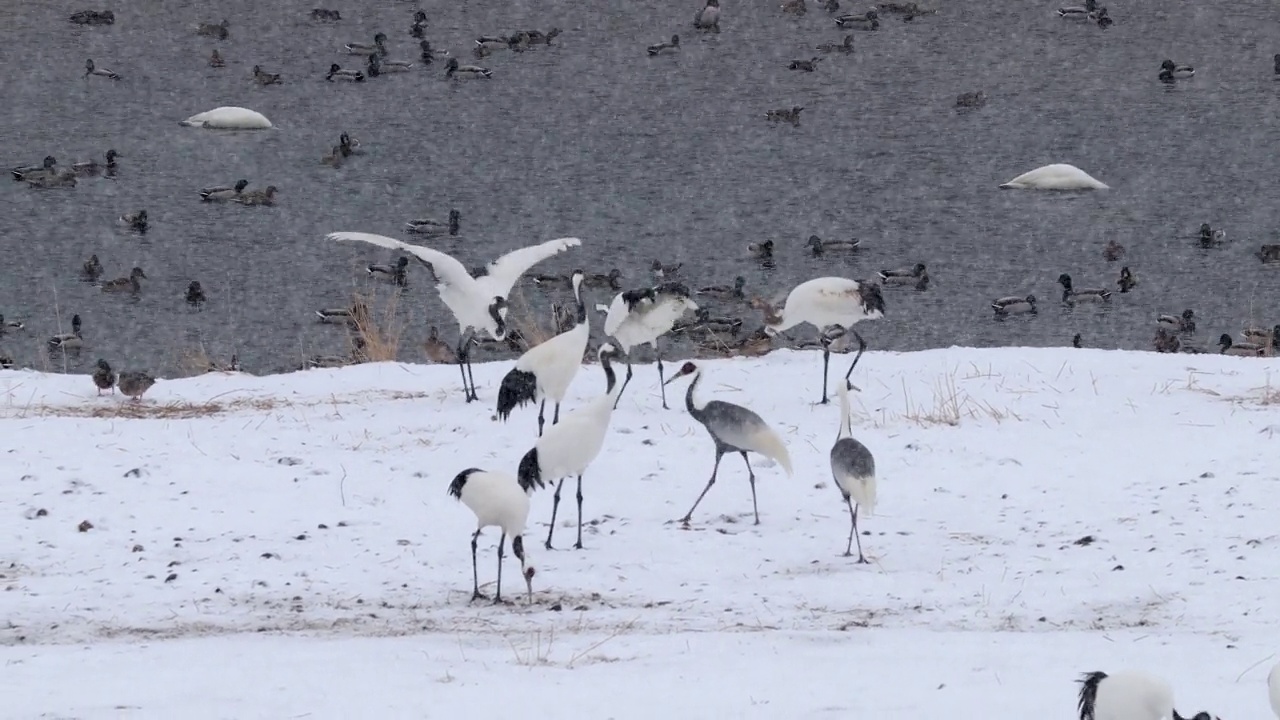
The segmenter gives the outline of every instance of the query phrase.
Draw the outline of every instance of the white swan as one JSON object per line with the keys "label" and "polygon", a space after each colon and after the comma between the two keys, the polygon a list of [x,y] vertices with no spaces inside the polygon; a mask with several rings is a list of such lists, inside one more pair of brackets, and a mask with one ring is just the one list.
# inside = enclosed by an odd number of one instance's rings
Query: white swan
{"label": "white swan", "polygon": [[231,106],[222,106],[209,111],[194,115],[182,122],[183,125],[213,129],[267,129],[272,127],[272,123],[262,114],[246,108]]}
{"label": "white swan", "polygon": [[1082,170],[1072,165],[1057,163],[1043,166],[1022,174],[998,187],[1005,189],[1034,189],[1057,190],[1110,189],[1107,185],[1097,180]]}

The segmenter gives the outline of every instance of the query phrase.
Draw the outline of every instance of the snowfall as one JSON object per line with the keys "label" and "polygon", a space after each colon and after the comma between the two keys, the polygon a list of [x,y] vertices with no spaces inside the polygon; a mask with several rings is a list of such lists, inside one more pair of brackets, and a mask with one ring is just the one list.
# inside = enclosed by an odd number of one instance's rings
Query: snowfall
{"label": "snowfall", "polygon": [[[780,350],[762,358],[706,361],[698,398],[731,401],[754,409],[786,439],[796,475],[756,455],[761,525],[753,525],[746,468],[731,454],[688,528],[677,522],[705,485],[715,456],[710,438],[684,409],[685,379],[668,386],[670,410],[662,410],[655,366],[638,364],[601,453],[584,477],[585,550],[572,550],[577,517],[568,481],[551,552],[543,548],[553,498],[550,489],[535,491],[525,546],[537,571],[530,605],[514,557],[507,553],[503,605],[471,600],[470,538],[475,516],[445,492],[454,475],[471,466],[513,473],[536,437],[536,407],[522,407],[504,424],[493,413],[496,389],[510,362],[476,365],[480,403],[464,403],[457,367],[384,363],[262,377],[227,372],[158,382],[139,406],[97,391],[87,376],[0,371],[0,519],[0,718],[885,718],[1072,719],[1080,673],[1140,668],[1169,680],[1183,715],[1206,710],[1233,720],[1270,717],[1265,678],[1277,661],[1280,550],[1280,360],[1081,349],[949,349],[907,353],[867,352],[853,373],[854,434],[876,455],[880,499],[875,515],[859,518],[869,565],[843,555],[850,521],[827,461],[838,428],[839,404],[820,405],[820,354]],[[603,372],[592,362],[578,373],[565,411],[604,391]],[[496,530],[480,537],[481,590],[494,593]],[[832,360],[832,380],[842,375],[848,356]]]}

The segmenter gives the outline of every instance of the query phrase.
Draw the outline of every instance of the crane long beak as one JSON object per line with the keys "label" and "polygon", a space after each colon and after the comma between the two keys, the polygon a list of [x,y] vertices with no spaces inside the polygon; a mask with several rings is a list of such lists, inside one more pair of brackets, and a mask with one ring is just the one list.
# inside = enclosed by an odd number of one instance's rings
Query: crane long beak
{"label": "crane long beak", "polygon": [[674,375],[668,379],[663,383],[663,386],[669,385],[679,379],[685,376],[685,373],[680,372]]}

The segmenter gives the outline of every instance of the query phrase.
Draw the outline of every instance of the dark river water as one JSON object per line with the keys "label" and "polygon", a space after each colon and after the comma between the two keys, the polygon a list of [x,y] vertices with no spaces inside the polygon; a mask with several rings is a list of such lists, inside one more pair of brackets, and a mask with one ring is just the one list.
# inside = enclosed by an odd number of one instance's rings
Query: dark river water
{"label": "dark river water", "polygon": [[[845,35],[814,2],[802,18],[782,14],[778,2],[723,0],[722,33],[699,36],[690,25],[699,0],[610,3],[453,1],[335,3],[341,22],[311,21],[318,0],[117,3],[101,6],[11,1],[0,24],[0,134],[7,167],[54,155],[64,164],[119,151],[120,172],[114,179],[83,179],[74,190],[35,190],[5,179],[0,188],[0,312],[27,325],[0,338],[2,353],[36,369],[85,371],[97,358],[173,376],[191,371],[203,355],[224,360],[234,353],[254,373],[292,369],[310,355],[345,353],[349,342],[341,327],[317,324],[314,309],[346,305],[355,293],[373,293],[378,308],[392,300],[390,286],[367,281],[363,264],[393,260],[396,254],[372,246],[325,243],[324,233],[354,229],[412,239],[400,229],[409,218],[461,212],[462,235],[429,242],[472,266],[534,241],[577,235],[584,244],[535,268],[536,272],[621,269],[629,286],[651,284],[650,262],[683,263],[683,276],[693,287],[746,277],[748,293],[773,297],[816,275],[868,278],[881,269],[926,262],[932,282],[926,291],[886,288],[887,318],[859,326],[874,349],[1065,345],[1078,332],[1088,347],[1150,348],[1156,314],[1195,309],[1201,340],[1280,319],[1274,275],[1253,256],[1260,244],[1276,241],[1280,88],[1271,61],[1280,48],[1280,8],[1268,1],[1113,0],[1110,29],[1058,19],[1055,3],[946,1],[940,13],[908,22],[887,14],[877,32],[855,32],[855,53],[827,56],[811,74],[786,67]],[[417,42],[407,32],[418,7],[429,15],[426,38],[470,63],[474,36],[562,27],[554,46],[485,58],[492,80],[446,82],[443,62],[357,84],[324,81],[330,63],[361,67],[342,47],[385,31],[391,57],[418,60]],[[400,359],[416,361],[430,324],[451,340],[457,330],[417,263],[395,308],[402,328]],[[998,190],[999,183],[1051,161],[1073,163],[1111,186],[1109,191],[1067,194]],[[1055,278],[1068,271],[1079,286],[1114,285],[1121,265],[1129,265],[1140,284],[1102,309],[1065,309]],[[182,127],[179,120],[223,104],[251,107],[274,121],[271,131],[228,133]],[[280,188],[276,207],[201,204],[198,189],[243,179]],[[137,298],[107,294],[78,279],[80,264],[95,252],[113,279],[140,265],[148,275]],[[76,312],[83,317],[86,349],[79,357],[49,356],[43,346]],[[997,296],[1028,293],[1042,300],[1039,316],[997,323],[988,304]],[[318,162],[345,130],[361,140],[365,153],[336,171]],[[860,251],[813,258],[803,248],[808,236],[860,239]],[[115,11],[115,25],[84,28],[65,19],[87,6]],[[1164,58],[1196,67],[1195,78],[1165,86],[1156,76]],[[526,283],[513,297],[545,321],[550,297]],[[1203,221],[1227,231],[1225,246],[1202,250],[1192,237]],[[772,268],[751,260],[746,245],[770,238],[777,244]],[[990,99],[981,110],[956,112],[956,94],[982,89]],[[765,121],[767,109],[804,105],[796,127]],[[143,208],[151,220],[145,236],[127,231],[116,218]],[[650,59],[644,46],[680,33],[680,53]],[[209,303],[195,312],[181,298],[191,279],[203,283]],[[198,36],[194,23],[231,21],[226,40]],[[250,77],[254,64],[283,76],[284,84],[260,87]],[[758,315],[731,303],[712,309],[759,325]],[[86,57],[123,79],[83,78]],[[1101,249],[1111,239],[1128,249],[1122,262],[1105,262]],[[207,66],[214,47],[227,60],[222,70]],[[607,302],[613,293],[594,291],[591,302]]]}

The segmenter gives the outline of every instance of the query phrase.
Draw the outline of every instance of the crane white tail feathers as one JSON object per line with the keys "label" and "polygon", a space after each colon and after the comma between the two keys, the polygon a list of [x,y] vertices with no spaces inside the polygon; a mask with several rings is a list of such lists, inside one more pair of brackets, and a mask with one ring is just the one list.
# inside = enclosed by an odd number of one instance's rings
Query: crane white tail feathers
{"label": "crane white tail feathers", "polygon": [[785,471],[788,477],[793,477],[793,468],[787,447],[779,434],[771,428],[767,427],[755,431],[752,438],[755,451],[777,462]]}

